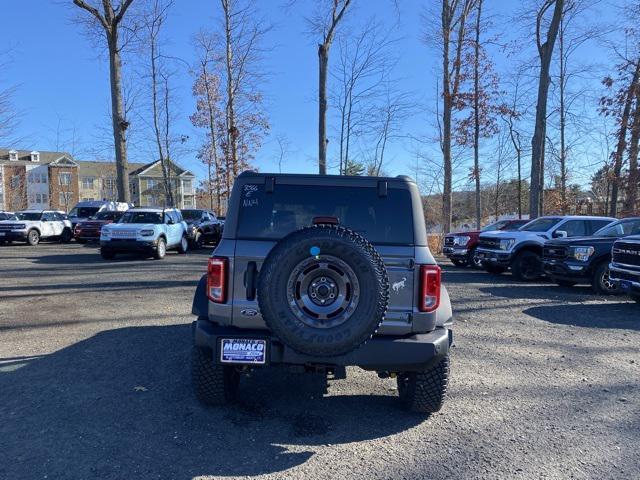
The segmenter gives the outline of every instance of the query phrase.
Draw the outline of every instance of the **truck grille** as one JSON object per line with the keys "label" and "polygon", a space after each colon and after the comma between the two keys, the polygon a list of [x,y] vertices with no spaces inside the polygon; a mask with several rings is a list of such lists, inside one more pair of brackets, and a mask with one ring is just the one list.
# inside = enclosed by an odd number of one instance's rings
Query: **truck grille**
{"label": "truck grille", "polygon": [[450,247],[454,246],[454,237],[452,236],[445,236],[444,243],[444,245]]}
{"label": "truck grille", "polygon": [[4,224],[0,225],[0,231],[10,231],[14,229],[24,229],[26,225],[22,224]]}
{"label": "truck grille", "polygon": [[121,239],[135,239],[136,237],[136,233],[135,231],[123,230],[112,230],[112,238]]}
{"label": "truck grille", "polygon": [[615,243],[612,251],[612,259],[613,263],[629,265],[640,267],[640,243],[624,242],[624,241]]}
{"label": "truck grille", "polygon": [[499,249],[500,244],[500,240],[496,238],[486,237],[480,237],[479,242],[479,247],[489,249],[495,249],[493,250]]}
{"label": "truck grille", "polygon": [[545,246],[544,248],[543,255],[545,259],[565,259],[567,256],[567,248],[562,246]]}

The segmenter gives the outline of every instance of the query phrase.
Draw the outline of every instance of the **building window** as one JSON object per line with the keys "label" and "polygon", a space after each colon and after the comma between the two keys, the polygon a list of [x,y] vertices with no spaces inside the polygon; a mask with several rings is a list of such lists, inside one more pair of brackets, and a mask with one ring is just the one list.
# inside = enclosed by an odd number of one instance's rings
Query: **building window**
{"label": "building window", "polygon": [[13,175],[11,178],[10,184],[11,188],[18,188],[20,184],[20,176],[18,175]]}
{"label": "building window", "polygon": [[87,190],[94,189],[95,181],[95,177],[82,177],[82,189]]}
{"label": "building window", "polygon": [[39,152],[35,151],[32,151],[31,154],[31,161],[34,162],[39,162]]}
{"label": "building window", "polygon": [[70,192],[59,192],[59,202],[61,206],[64,206],[70,204],[72,199],[72,193]]}
{"label": "building window", "polygon": [[9,153],[9,160],[12,161],[17,161],[18,159],[18,152],[15,150],[10,150]]}
{"label": "building window", "polygon": [[185,194],[191,194],[192,192],[192,181],[190,180],[183,180],[183,189]]}
{"label": "building window", "polygon": [[190,198],[185,198],[184,201],[184,206],[187,207],[192,207],[193,205],[192,199]]}
{"label": "building window", "polygon": [[71,183],[71,173],[63,172],[64,173],[59,173],[59,185],[64,186],[69,186]]}
{"label": "building window", "polygon": [[84,197],[83,196],[82,201],[93,201],[96,199],[92,197]]}
{"label": "building window", "polygon": [[40,176],[40,182],[44,184],[46,184],[48,181],[47,175],[45,173],[41,173]]}
{"label": "building window", "polygon": [[153,179],[147,179],[147,187],[148,189],[152,189],[156,187],[156,181]]}
{"label": "building window", "polygon": [[115,180],[113,177],[109,177],[105,179],[105,188],[109,189],[110,190],[114,190],[115,188]]}

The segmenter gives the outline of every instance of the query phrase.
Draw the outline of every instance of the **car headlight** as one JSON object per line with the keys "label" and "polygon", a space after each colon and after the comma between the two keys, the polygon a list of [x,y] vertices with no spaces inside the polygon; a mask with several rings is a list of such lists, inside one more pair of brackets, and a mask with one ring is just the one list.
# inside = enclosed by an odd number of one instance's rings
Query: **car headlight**
{"label": "car headlight", "polygon": [[104,237],[111,237],[111,233],[110,229],[108,229],[102,228],[100,231],[101,236]]}
{"label": "car headlight", "polygon": [[154,230],[150,229],[144,229],[146,230],[142,230],[139,232],[141,236],[151,236],[154,234]]}
{"label": "car headlight", "polygon": [[500,240],[499,248],[502,250],[510,250],[513,246],[515,243],[515,239],[504,239]]}
{"label": "car headlight", "polygon": [[454,245],[459,246],[466,246],[470,239],[470,237],[468,236],[455,236],[453,241]]}
{"label": "car headlight", "polygon": [[593,246],[581,246],[577,247],[572,247],[570,252],[570,256],[574,258],[575,260],[583,262],[587,262],[590,257],[594,253],[595,249]]}

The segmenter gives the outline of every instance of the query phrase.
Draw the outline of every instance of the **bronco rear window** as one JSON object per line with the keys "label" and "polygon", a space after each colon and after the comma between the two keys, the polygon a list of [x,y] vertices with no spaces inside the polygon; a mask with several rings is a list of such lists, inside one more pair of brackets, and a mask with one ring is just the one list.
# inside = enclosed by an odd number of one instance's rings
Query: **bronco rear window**
{"label": "bronco rear window", "polygon": [[388,188],[387,197],[380,197],[376,188],[354,187],[313,187],[294,185],[276,185],[274,191],[270,193],[264,192],[264,185],[245,184],[239,208],[237,239],[279,239],[296,230],[312,225],[314,217],[336,217],[339,223],[356,231],[375,244],[396,244],[409,245],[414,243],[414,238],[411,196],[409,190]]}

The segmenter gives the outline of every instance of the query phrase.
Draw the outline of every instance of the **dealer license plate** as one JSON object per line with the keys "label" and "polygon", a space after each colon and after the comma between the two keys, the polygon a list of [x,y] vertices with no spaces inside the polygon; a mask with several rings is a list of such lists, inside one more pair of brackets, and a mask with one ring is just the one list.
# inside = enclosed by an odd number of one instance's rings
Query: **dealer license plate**
{"label": "dealer license plate", "polygon": [[234,338],[223,338],[221,341],[221,354],[220,361],[223,363],[248,364],[266,364],[266,340],[256,339]]}

